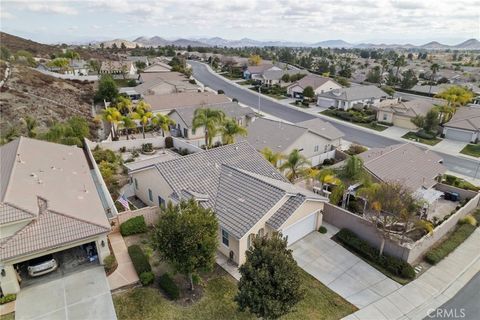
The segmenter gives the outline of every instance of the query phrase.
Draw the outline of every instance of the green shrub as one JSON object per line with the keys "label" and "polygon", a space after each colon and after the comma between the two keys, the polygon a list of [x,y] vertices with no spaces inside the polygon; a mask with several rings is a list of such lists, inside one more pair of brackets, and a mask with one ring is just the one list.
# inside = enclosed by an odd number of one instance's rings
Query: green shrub
{"label": "green shrub", "polygon": [[148,260],[148,259],[141,248],[137,245],[132,245],[128,247],[128,252],[133,264],[136,271],[138,275],[140,275],[145,272],[150,272],[151,270],[151,266]]}
{"label": "green shrub", "polygon": [[327,231],[326,227],[322,226],[321,225],[318,231],[322,234],[328,233],[327,232]]}
{"label": "green shrub", "polygon": [[416,136],[423,139],[431,140],[436,138],[436,134],[435,133],[427,132],[426,131],[422,129],[415,133]]}
{"label": "green shrub", "polygon": [[155,277],[153,273],[154,272],[142,272],[139,277],[141,282],[143,286],[146,286],[152,284],[154,281]]}
{"label": "green shrub", "polygon": [[468,238],[474,231],[476,227],[472,225],[468,224],[462,224],[455,229],[448,237],[447,239],[442,242],[436,247],[428,252],[425,256],[425,260],[430,264],[435,265],[454,250]]}
{"label": "green shrub", "polygon": [[0,298],[0,305],[3,304],[5,304],[9,302],[17,300],[16,299],[16,294],[8,294]]}
{"label": "green shrub", "polygon": [[173,280],[171,276],[167,273],[164,273],[159,279],[159,285],[160,287],[170,299],[175,300],[179,298],[179,289],[175,282]]}
{"label": "green shrub", "polygon": [[120,225],[120,231],[122,235],[122,236],[126,236],[141,233],[143,233],[147,231],[147,227],[143,216],[138,216],[129,219]]}
{"label": "green shrub", "polygon": [[103,161],[105,161],[109,163],[116,163],[118,159],[116,154],[112,150],[106,149],[101,149],[101,148],[97,146],[92,152],[94,158],[96,163],[99,164]]}
{"label": "green shrub", "polygon": [[113,255],[108,255],[104,260],[104,265],[105,269],[107,272],[108,273],[112,272],[116,267],[117,266],[117,262],[115,256]]}
{"label": "green shrub", "polygon": [[171,136],[167,136],[165,139],[165,146],[168,150],[169,149],[174,147],[173,142],[173,138]]}
{"label": "green shrub", "polygon": [[473,215],[467,215],[459,221],[459,224],[468,224],[474,226],[475,226],[477,225],[477,221]]}
{"label": "green shrub", "polygon": [[345,245],[364,258],[380,266],[386,270],[399,277],[409,279],[413,279],[415,276],[415,272],[412,266],[403,260],[384,254],[379,256],[379,250],[373,247],[365,241],[357,237],[357,235],[348,229],[342,229],[337,233],[336,237]]}

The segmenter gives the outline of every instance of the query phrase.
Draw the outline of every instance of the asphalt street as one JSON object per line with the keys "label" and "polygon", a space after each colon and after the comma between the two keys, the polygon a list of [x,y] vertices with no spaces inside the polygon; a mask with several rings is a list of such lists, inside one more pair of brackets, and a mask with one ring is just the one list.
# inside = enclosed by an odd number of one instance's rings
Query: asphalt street
{"label": "asphalt street", "polygon": [[[235,98],[240,102],[253,108],[272,115],[283,120],[295,123],[314,118],[315,116],[273,101],[257,95],[249,89],[239,87],[212,73],[208,70],[206,65],[197,61],[188,61],[192,67],[193,75],[196,79],[205,85],[215,90],[223,90],[228,97]],[[399,141],[352,127],[334,122],[330,122],[345,134],[344,139],[356,143],[371,147],[383,147],[394,144],[400,143]],[[480,177],[480,162],[475,160],[454,156],[448,154],[437,152],[443,158],[445,166],[451,171],[459,173],[467,176],[476,178]],[[329,122],[328,120],[322,119],[323,120]]]}

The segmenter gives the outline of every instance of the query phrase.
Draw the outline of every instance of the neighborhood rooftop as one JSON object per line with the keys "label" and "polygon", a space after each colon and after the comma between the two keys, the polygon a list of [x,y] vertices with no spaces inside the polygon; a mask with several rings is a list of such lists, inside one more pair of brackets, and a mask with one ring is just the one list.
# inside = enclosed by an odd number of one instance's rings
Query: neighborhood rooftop
{"label": "neighborhood rooftop", "polygon": [[329,81],[333,81],[334,82],[335,81],[331,79],[326,77],[322,77],[317,75],[311,74],[306,75],[306,76],[292,84],[289,86],[298,85],[303,88],[305,88],[308,86],[312,87],[315,90],[324,84]]}
{"label": "neighborhood rooftop", "polygon": [[457,109],[456,113],[453,116],[451,120],[446,123],[445,126],[455,128],[469,130],[480,130],[480,107],[462,107]]}
{"label": "neighborhood rooftop", "polygon": [[387,97],[388,94],[374,85],[362,86],[364,85],[355,86],[339,89],[337,89],[319,94],[319,96],[329,98],[340,100],[351,101],[367,99]]}
{"label": "neighborhood rooftop", "polygon": [[436,179],[440,174],[444,174],[447,169],[441,164],[442,158],[435,153],[430,151],[421,149],[412,143],[394,145],[383,148],[373,148],[360,154],[359,157],[363,160],[365,169],[381,181],[388,182],[396,182],[401,183],[413,191],[416,191],[422,187],[427,189],[432,187],[437,183]]}
{"label": "neighborhood rooftop", "polygon": [[231,101],[227,96],[221,94],[221,95],[210,92],[180,92],[182,93],[177,93],[161,95],[149,95],[144,97],[144,100],[151,105],[153,111],[168,111],[172,109],[184,107],[205,105],[206,106],[217,103],[226,103]]}
{"label": "neighborhood rooftop", "polygon": [[394,100],[385,100],[380,103],[378,108],[382,110],[393,112],[397,114],[413,117],[418,116],[416,115],[421,115],[425,116],[434,106],[434,104],[428,100],[422,99],[415,99],[408,101],[403,101],[399,102]]}

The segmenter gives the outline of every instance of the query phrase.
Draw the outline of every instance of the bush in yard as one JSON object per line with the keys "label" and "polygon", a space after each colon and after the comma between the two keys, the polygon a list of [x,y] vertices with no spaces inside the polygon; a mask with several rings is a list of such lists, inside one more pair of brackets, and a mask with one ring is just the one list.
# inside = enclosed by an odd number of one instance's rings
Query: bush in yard
{"label": "bush in yard", "polygon": [[167,136],[165,139],[165,148],[169,149],[174,147],[173,142],[173,138],[171,136]]}
{"label": "bush in yard", "polygon": [[129,219],[120,225],[120,231],[122,235],[123,236],[127,236],[140,233],[143,233],[147,231],[147,227],[143,216],[138,216]]}
{"label": "bush in yard", "polygon": [[171,276],[167,273],[164,273],[159,279],[159,285],[160,287],[170,299],[175,300],[179,298],[179,289],[175,282],[173,280]]}
{"label": "bush in yard", "polygon": [[145,272],[150,272],[151,270],[151,266],[148,260],[148,259],[141,248],[137,245],[132,245],[128,247],[128,252],[133,264],[136,271],[138,275],[140,275]]}
{"label": "bush in yard", "polygon": [[109,273],[113,271],[117,265],[117,262],[115,256],[111,254],[105,258],[103,262],[104,262],[104,266],[106,270],[107,273]]}
{"label": "bush in yard", "polygon": [[224,91],[221,89],[220,89],[216,92],[219,94],[224,94]]}
{"label": "bush in yard", "polygon": [[153,273],[154,272],[142,272],[139,277],[141,282],[143,286],[146,286],[152,284],[154,281],[155,277]]}
{"label": "bush in yard", "polygon": [[435,139],[436,137],[435,133],[428,132],[422,129],[415,133],[416,136],[420,138],[426,139],[428,140]]}
{"label": "bush in yard", "polygon": [[341,229],[336,236],[338,240],[358,254],[366,259],[375,263],[395,275],[407,279],[413,279],[415,276],[415,272],[412,266],[403,260],[387,255],[379,255],[379,250],[373,247],[367,242],[361,239],[353,232],[347,229]]}
{"label": "bush in yard", "polygon": [[321,226],[318,231],[322,234],[328,233],[327,232],[327,231],[326,227],[322,226]]}
{"label": "bush in yard", "polygon": [[454,250],[461,244],[475,231],[476,227],[472,225],[468,224],[463,224],[456,228],[448,237],[448,238],[435,248],[429,251],[425,256],[425,260],[430,264],[435,265]]}
{"label": "bush in yard", "polygon": [[16,294],[8,294],[0,298],[0,305],[3,304],[7,304],[5,303],[11,302],[16,300]]}
{"label": "bush in yard", "polygon": [[473,215],[468,215],[459,221],[460,224],[469,224],[473,226],[475,226],[477,225],[477,221]]}

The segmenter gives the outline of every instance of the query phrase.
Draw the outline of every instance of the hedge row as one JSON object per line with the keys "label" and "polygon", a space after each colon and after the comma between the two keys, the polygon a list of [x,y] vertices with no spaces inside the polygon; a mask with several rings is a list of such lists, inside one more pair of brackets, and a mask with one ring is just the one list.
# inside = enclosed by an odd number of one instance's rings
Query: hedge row
{"label": "hedge row", "polygon": [[129,219],[120,225],[120,231],[122,235],[122,236],[126,236],[141,233],[143,233],[147,231],[147,226],[145,220],[143,216],[138,216]]}
{"label": "hedge row", "polygon": [[0,305],[5,304],[12,301],[16,300],[16,294],[8,294],[0,298]]}
{"label": "hedge row", "polygon": [[159,285],[160,287],[170,299],[175,300],[179,298],[179,289],[178,287],[171,276],[167,273],[164,273],[159,279]]}
{"label": "hedge row", "polygon": [[457,227],[450,235],[450,236],[439,245],[433,249],[428,252],[425,256],[425,260],[430,264],[435,265],[454,250],[461,244],[475,231],[476,227],[470,224],[462,224]]}
{"label": "hedge row", "polygon": [[361,239],[353,232],[347,229],[342,229],[336,235],[337,239],[349,248],[366,259],[382,267],[396,276],[407,279],[411,279],[415,278],[415,272],[412,266],[403,260],[384,254],[379,256],[379,250],[373,247],[367,242]]}
{"label": "hedge row", "polygon": [[128,247],[128,252],[133,264],[136,271],[139,276],[143,273],[146,272],[150,272],[151,270],[151,266],[146,255],[144,253],[142,249],[137,245],[132,245]]}

